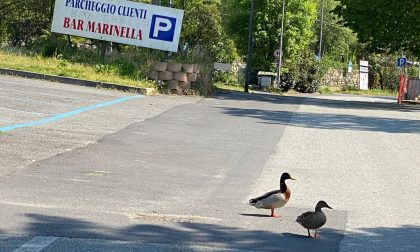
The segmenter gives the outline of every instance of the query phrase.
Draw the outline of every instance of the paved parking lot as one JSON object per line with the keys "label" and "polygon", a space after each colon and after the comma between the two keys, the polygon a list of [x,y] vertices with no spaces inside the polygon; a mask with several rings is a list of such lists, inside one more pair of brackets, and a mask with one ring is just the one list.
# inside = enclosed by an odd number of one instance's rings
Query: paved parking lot
{"label": "paved parking lot", "polygon": [[132,123],[147,119],[163,112],[172,107],[187,103],[196,103],[201,98],[187,97],[155,96],[144,96],[117,91],[91,88],[50,82],[6,76],[0,76],[0,176],[12,173],[25,167],[32,163],[97,141],[102,137],[126,127]]}
{"label": "paved parking lot", "polygon": [[123,95],[117,93],[111,94],[107,94],[96,91],[95,93],[91,92],[82,92],[78,90],[62,90],[61,85],[55,87],[37,84],[23,83],[21,81],[3,80],[0,89],[2,93],[0,96],[0,110],[3,110],[1,121],[0,131],[6,132],[20,128],[31,127],[45,124],[65,119],[85,112],[103,107],[110,106],[133,99],[140,99],[145,97],[141,95],[134,95],[119,97],[116,95]]}
{"label": "paved parking lot", "polygon": [[[420,242],[419,201],[418,145],[420,134],[420,107],[396,105],[392,98],[337,95],[333,96],[297,95],[290,97],[265,94],[224,94],[204,99],[189,97],[155,96],[142,97],[126,93],[5,77],[0,79],[1,92],[1,128],[5,129],[0,136],[0,251],[149,251],[222,251],[226,249],[251,251],[415,251]],[[268,213],[245,204],[249,198],[277,187],[279,174],[286,170],[299,180],[291,182],[292,196],[286,207],[278,211],[282,218],[265,218]],[[297,215],[312,208],[321,199],[326,201],[335,209],[327,210],[328,222],[320,231],[321,239],[307,239],[306,232],[295,221]],[[8,115],[2,112],[16,110]]]}

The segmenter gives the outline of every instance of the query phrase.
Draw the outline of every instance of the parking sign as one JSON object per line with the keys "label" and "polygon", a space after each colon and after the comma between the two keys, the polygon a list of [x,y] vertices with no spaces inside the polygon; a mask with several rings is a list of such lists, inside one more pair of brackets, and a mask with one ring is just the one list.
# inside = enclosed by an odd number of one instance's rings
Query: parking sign
{"label": "parking sign", "polygon": [[169,17],[158,15],[153,15],[152,18],[152,23],[149,38],[159,40],[172,42],[174,38],[174,34],[176,25],[176,18]]}
{"label": "parking sign", "polygon": [[177,52],[181,30],[184,11],[177,9],[123,0],[102,0],[98,1],[78,0],[56,0],[52,28],[52,32],[119,43],[170,51]]}
{"label": "parking sign", "polygon": [[403,57],[399,58],[398,58],[397,62],[397,66],[400,67],[405,67],[407,62],[407,59]]}

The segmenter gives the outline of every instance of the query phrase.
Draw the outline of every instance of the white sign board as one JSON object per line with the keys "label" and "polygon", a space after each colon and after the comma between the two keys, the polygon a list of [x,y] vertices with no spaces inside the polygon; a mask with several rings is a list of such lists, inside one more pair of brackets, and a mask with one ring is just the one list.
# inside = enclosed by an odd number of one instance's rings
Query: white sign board
{"label": "white sign board", "polygon": [[214,69],[217,70],[226,71],[230,71],[232,70],[232,66],[231,64],[223,63],[214,62]]}
{"label": "white sign board", "polygon": [[102,0],[98,1],[88,0],[56,0],[52,28],[52,32],[108,41],[175,52],[178,50],[178,46],[181,30],[184,11],[182,10],[153,5],[122,0]]}
{"label": "white sign board", "polygon": [[270,87],[271,85],[271,79],[272,81],[271,77],[268,77],[264,76],[259,78],[261,78],[261,84],[260,82],[261,87]]}
{"label": "white sign board", "polygon": [[360,61],[360,72],[359,89],[362,90],[368,90],[368,61]]}

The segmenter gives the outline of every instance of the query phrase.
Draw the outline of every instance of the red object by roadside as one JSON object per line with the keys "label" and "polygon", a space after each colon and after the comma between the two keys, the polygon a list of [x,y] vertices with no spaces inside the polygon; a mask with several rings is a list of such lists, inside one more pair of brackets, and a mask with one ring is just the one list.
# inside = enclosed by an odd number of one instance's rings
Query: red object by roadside
{"label": "red object by roadside", "polygon": [[402,104],[401,103],[404,97],[407,92],[407,85],[408,77],[403,74],[401,74],[400,77],[400,81],[398,94],[397,101],[398,104]]}

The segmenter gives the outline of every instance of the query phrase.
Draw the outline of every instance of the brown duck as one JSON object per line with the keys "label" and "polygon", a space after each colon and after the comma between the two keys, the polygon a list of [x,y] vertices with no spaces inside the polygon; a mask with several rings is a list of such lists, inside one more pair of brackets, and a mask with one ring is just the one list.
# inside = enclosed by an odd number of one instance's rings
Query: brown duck
{"label": "brown duck", "polygon": [[318,237],[317,234],[317,230],[321,227],[326,223],[327,219],[326,215],[323,213],[321,209],[325,207],[326,208],[333,209],[324,201],[319,201],[315,207],[315,211],[311,211],[303,213],[302,215],[298,216],[296,221],[302,226],[308,230],[308,237],[312,237],[310,233],[310,229],[315,230],[315,235],[313,236],[314,238]]}
{"label": "brown duck", "polygon": [[287,179],[295,180],[295,179],[291,177],[289,173],[286,172],[281,175],[280,180],[280,188],[279,190],[275,190],[268,192],[261,196],[249,200],[249,205],[257,207],[255,208],[271,209],[271,217],[280,217],[274,213],[274,209],[277,208],[283,207],[288,201],[291,195],[291,191],[290,190],[287,186],[285,182]]}

